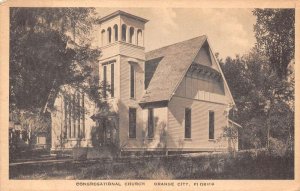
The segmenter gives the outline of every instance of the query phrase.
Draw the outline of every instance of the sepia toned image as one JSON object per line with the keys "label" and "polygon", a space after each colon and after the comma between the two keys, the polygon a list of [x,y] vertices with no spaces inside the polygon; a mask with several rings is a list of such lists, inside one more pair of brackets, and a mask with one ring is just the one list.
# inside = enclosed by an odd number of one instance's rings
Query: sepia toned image
{"label": "sepia toned image", "polygon": [[107,188],[163,189],[198,189],[212,188],[221,180],[227,181],[262,180],[296,180],[295,153],[295,28],[296,9],[288,7],[270,8],[182,7],[160,7],[102,6],[76,7],[44,6],[34,7],[10,6],[8,10],[9,43],[8,88],[8,123],[6,138],[7,157],[8,181],[64,180],[77,188]]}

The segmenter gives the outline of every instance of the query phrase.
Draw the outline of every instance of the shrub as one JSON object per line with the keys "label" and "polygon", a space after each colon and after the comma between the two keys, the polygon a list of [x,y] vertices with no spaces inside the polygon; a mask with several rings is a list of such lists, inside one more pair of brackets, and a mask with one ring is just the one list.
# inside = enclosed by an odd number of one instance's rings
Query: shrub
{"label": "shrub", "polygon": [[287,151],[287,144],[286,144],[282,141],[275,138],[270,137],[270,138],[269,142],[270,140],[269,150],[271,155],[276,156],[282,157],[285,156],[285,155]]}

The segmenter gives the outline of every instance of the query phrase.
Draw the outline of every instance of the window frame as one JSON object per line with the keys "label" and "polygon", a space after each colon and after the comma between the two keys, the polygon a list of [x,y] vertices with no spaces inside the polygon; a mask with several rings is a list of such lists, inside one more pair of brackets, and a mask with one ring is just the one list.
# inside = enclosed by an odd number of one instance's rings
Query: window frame
{"label": "window frame", "polygon": [[112,43],[112,38],[113,40],[112,33],[112,29],[113,28],[109,27],[107,29],[107,33],[108,37],[107,35],[108,40],[107,38],[108,44]]}
{"label": "window frame", "polygon": [[122,24],[121,27],[121,39],[120,40],[124,42],[128,41],[127,40],[127,36],[126,38],[127,34],[127,25],[126,24]]}
{"label": "window frame", "polygon": [[[153,139],[154,137],[155,126],[154,119],[154,109],[152,108],[148,108],[148,112],[147,123],[147,138],[149,139]],[[152,130],[150,135],[150,132],[150,126]],[[151,125],[150,123],[151,120]]]}
{"label": "window frame", "polygon": [[110,66],[110,71],[111,73],[110,78],[111,76],[110,83],[110,89],[111,87],[110,93],[112,98],[115,97],[115,90],[114,92],[115,84],[115,68],[114,66],[115,62],[113,62],[109,64]]}
{"label": "window frame", "polygon": [[114,42],[115,42],[119,41],[118,36],[119,36],[118,32],[119,34],[118,28],[119,28],[117,24],[116,23],[113,27],[114,35],[113,40],[114,38]]}
{"label": "window frame", "polygon": [[[184,111],[184,138],[187,139],[191,139],[192,137],[192,109],[190,107],[186,107]],[[189,116],[189,134],[187,131],[187,111],[188,109],[190,113]]]}
{"label": "window frame", "polygon": [[[137,115],[137,108],[131,107],[129,107],[128,112],[128,138],[131,139],[136,139],[137,121],[136,123]],[[134,136],[131,135],[131,111],[134,111],[135,112],[134,127]]]}
{"label": "window frame", "polygon": [[103,91],[103,98],[106,99],[107,97],[107,86],[106,88],[107,84],[107,66],[108,65],[104,64],[102,70],[103,68],[103,86],[104,84]]}
{"label": "window frame", "polygon": [[[130,63],[129,64],[129,68],[130,66],[129,73],[129,98],[131,99],[135,99],[136,97],[136,72],[135,67],[134,65],[138,63],[132,63],[134,62]],[[132,76],[133,74],[133,78],[132,80]]]}
{"label": "window frame", "polygon": [[[211,140],[215,140],[215,112],[213,110],[209,110],[208,115],[208,139]],[[213,121],[212,125],[212,129],[211,128],[211,114],[213,114],[213,118],[212,121],[213,119],[212,123]],[[211,133],[211,129],[212,131]]]}

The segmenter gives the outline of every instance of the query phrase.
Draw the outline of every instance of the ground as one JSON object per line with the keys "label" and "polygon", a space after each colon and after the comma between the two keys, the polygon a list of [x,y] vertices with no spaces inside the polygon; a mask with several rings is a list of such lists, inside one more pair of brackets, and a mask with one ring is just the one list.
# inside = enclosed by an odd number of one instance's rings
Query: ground
{"label": "ground", "polygon": [[137,157],[107,158],[80,161],[69,158],[59,159],[52,159],[46,162],[36,161],[24,163],[20,162],[10,163],[10,179],[91,179],[97,180],[112,179],[189,179],[294,179],[294,163],[293,156],[276,157],[269,155],[267,151],[255,152],[239,152],[234,156],[228,153],[189,154],[178,156],[157,156]]}

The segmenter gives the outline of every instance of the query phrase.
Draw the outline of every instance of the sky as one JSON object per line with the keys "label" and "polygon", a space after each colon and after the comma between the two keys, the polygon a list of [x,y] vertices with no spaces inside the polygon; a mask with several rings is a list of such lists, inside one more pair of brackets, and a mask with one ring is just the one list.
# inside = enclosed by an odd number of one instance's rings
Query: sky
{"label": "sky", "polygon": [[214,51],[220,53],[220,58],[225,58],[228,56],[234,57],[238,54],[241,55],[248,52],[254,45],[256,41],[254,36],[253,27],[257,19],[252,14],[252,9],[217,9],[181,8],[112,8],[97,8],[97,13],[102,17],[107,15],[115,11],[120,10],[136,15],[149,20],[145,26],[145,49],[148,51],[189,39],[206,34]]}

